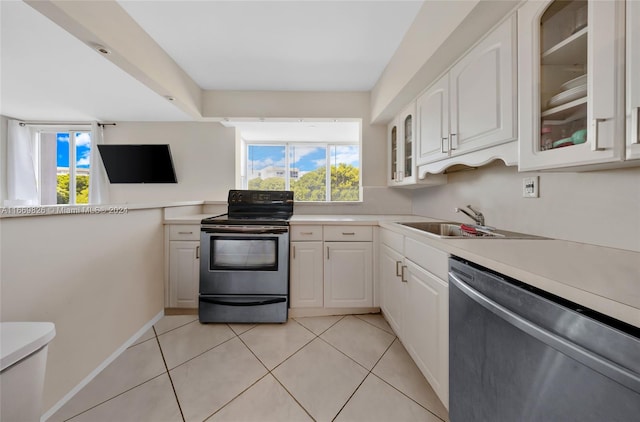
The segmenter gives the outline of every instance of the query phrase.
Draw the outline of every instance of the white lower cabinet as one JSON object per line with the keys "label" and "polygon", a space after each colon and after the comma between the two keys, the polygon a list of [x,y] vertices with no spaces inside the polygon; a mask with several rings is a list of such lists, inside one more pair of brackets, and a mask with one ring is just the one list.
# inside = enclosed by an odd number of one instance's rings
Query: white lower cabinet
{"label": "white lower cabinet", "polygon": [[403,327],[403,316],[406,300],[406,287],[402,281],[401,274],[404,258],[401,253],[384,244],[380,244],[380,268],[381,308],[387,320],[391,327],[398,336],[402,335],[401,331]]}
{"label": "white lower cabinet", "polygon": [[321,225],[293,225],[291,229],[290,274],[290,307],[295,309],[300,308],[314,308],[316,312],[322,308],[372,308],[374,303],[373,276],[373,226]]}
{"label": "white lower cabinet", "polygon": [[[383,229],[381,233],[381,244],[379,250],[381,297],[381,308],[387,321],[398,336],[411,357],[443,403],[448,409],[448,380],[449,376],[448,355],[448,336],[449,332],[448,313],[448,284],[442,277],[446,277],[446,272],[448,255],[437,249],[414,240]],[[397,236],[405,243],[402,248],[398,247]],[[411,258],[417,259],[419,263],[414,262]]]}
{"label": "white lower cabinet", "polygon": [[200,241],[170,241],[169,250],[169,307],[176,308],[198,308],[199,279],[199,257]]}
{"label": "white lower cabinet", "polygon": [[324,281],[324,306],[329,308],[338,307],[373,307],[372,242],[325,242]]}
{"label": "white lower cabinet", "polygon": [[407,295],[403,332],[403,343],[414,361],[445,405],[448,407],[448,284],[407,259],[406,264]]}
{"label": "white lower cabinet", "polygon": [[323,307],[323,292],[324,288],[323,261],[323,241],[300,241],[298,242],[291,242],[291,251],[290,255],[291,259],[290,284],[290,307],[294,308],[309,307]]}
{"label": "white lower cabinet", "polygon": [[165,306],[171,308],[198,308],[199,282],[200,248],[200,226],[188,224],[172,224],[165,226]]}

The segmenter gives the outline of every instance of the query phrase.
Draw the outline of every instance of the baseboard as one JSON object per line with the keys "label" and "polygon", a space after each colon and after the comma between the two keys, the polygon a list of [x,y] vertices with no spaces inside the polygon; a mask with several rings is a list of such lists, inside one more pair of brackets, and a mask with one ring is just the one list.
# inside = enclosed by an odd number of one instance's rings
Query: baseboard
{"label": "baseboard", "polygon": [[165,308],[164,313],[166,315],[198,315],[198,308]]}
{"label": "baseboard", "polygon": [[79,383],[60,400],[46,412],[41,417],[40,421],[44,422],[57,412],[63,406],[83,388],[90,382],[102,371],[118,357],[140,337],[164,316],[164,310],[160,312],[132,336],[112,354]]}
{"label": "baseboard", "polygon": [[374,307],[360,308],[354,307],[352,308],[289,308],[289,317],[295,318],[298,317],[310,317],[325,316],[340,315],[361,314],[380,313],[380,307]]}

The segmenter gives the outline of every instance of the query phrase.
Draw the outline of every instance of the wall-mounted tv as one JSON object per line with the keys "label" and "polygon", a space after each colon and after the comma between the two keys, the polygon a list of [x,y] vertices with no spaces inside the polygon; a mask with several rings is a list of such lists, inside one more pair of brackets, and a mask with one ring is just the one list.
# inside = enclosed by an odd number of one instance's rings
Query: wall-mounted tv
{"label": "wall-mounted tv", "polygon": [[169,144],[99,144],[98,148],[108,176],[110,183],[177,183]]}

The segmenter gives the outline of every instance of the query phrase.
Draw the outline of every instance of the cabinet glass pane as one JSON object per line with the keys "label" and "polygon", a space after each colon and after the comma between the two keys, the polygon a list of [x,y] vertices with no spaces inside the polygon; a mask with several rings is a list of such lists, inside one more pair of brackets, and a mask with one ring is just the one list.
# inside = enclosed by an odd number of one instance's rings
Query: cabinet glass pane
{"label": "cabinet glass pane", "polygon": [[541,19],[540,38],[541,52],[540,93],[541,115],[541,132],[538,145],[539,150],[543,151],[586,143],[587,101],[588,97],[587,86],[587,56],[588,18],[587,1],[556,1],[550,4]]}
{"label": "cabinet glass pane", "polygon": [[404,157],[405,161],[404,166],[404,177],[412,177],[412,165],[413,159],[412,152],[413,150],[412,145],[413,141],[412,124],[412,115],[410,115],[405,118],[404,125]]}
{"label": "cabinet glass pane", "polygon": [[397,173],[397,128],[398,127],[394,126],[391,131],[391,170],[390,179],[395,181]]}

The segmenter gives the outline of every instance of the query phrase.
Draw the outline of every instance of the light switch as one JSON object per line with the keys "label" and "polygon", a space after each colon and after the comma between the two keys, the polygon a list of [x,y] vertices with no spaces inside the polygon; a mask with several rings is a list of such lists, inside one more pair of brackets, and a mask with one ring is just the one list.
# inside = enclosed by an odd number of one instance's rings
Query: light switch
{"label": "light switch", "polygon": [[539,179],[538,175],[533,177],[529,177],[523,178],[522,195],[526,198],[539,198]]}

